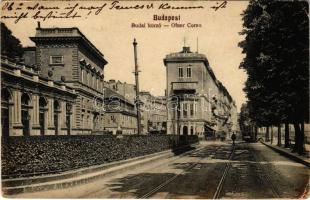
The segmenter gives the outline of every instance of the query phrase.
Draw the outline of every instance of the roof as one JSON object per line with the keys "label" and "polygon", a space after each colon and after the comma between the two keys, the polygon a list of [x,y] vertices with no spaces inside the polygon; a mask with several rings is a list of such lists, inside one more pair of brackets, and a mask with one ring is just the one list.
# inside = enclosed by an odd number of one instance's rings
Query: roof
{"label": "roof", "polygon": [[31,40],[36,43],[37,42],[42,41],[47,39],[62,40],[68,39],[75,40],[79,41],[80,42],[87,48],[94,53],[94,54],[105,66],[108,62],[104,59],[104,55],[89,41],[86,37],[77,27],[65,28],[60,28],[56,27],[52,28],[43,28],[39,27],[37,29],[35,37],[30,37]]}
{"label": "roof", "polygon": [[134,104],[124,97],[124,96],[109,88],[105,87],[105,99],[109,100],[107,99],[111,98],[112,101],[112,98],[116,98],[130,105],[134,106]]}
{"label": "roof", "polygon": [[216,78],[213,71],[209,65],[209,63],[207,57],[203,54],[201,54],[197,52],[191,52],[189,47],[183,47],[183,49],[181,52],[173,53],[168,54],[164,59],[164,63],[165,65],[170,62],[203,62],[206,68],[215,82],[216,82],[217,79]]}

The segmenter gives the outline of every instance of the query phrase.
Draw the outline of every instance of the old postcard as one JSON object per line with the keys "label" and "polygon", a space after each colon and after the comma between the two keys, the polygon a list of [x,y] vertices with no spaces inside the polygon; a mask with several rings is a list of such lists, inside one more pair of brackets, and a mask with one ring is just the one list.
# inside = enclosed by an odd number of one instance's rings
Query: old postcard
{"label": "old postcard", "polygon": [[222,0],[163,0],[67,1],[5,0],[0,3],[1,11],[1,180],[2,196],[6,198],[52,198],[149,199],[269,199],[273,198],[304,199],[309,197],[309,160],[310,138],[309,111],[309,8],[308,1]]}

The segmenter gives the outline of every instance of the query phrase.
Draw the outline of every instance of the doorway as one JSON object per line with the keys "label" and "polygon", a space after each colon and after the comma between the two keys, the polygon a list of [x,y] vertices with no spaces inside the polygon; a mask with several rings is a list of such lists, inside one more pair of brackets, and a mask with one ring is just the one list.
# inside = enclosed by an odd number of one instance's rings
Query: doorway
{"label": "doorway", "polygon": [[183,135],[188,135],[188,127],[187,126],[183,126]]}

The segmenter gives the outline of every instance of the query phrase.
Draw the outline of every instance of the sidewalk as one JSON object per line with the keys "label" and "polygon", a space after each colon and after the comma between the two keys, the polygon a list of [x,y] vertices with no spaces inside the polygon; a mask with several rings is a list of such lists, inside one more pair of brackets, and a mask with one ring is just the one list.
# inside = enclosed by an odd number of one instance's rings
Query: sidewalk
{"label": "sidewalk", "polygon": [[52,190],[59,189],[70,188],[74,186],[89,183],[100,179],[109,177],[114,176],[118,174],[127,170],[134,170],[150,163],[159,161],[160,160],[172,157],[176,157],[184,155],[186,153],[202,148],[204,144],[198,143],[193,145],[195,149],[181,153],[180,155],[175,155],[171,149],[164,151],[156,153],[138,157],[132,158],[127,160],[117,161],[110,163],[72,170],[57,174],[44,175],[44,176],[27,177],[8,179],[2,179],[2,189],[3,195],[7,196],[14,195],[21,193],[29,193],[47,190]]}
{"label": "sidewalk", "polygon": [[297,153],[292,153],[290,148],[284,148],[284,145],[280,146],[282,147],[275,145],[277,144],[271,144],[266,142],[262,142],[261,140],[261,143],[272,149],[282,155],[290,159],[305,165],[305,166],[310,167],[310,162],[309,151],[310,145],[306,144],[305,145],[306,151],[306,155],[302,155],[302,156]]}

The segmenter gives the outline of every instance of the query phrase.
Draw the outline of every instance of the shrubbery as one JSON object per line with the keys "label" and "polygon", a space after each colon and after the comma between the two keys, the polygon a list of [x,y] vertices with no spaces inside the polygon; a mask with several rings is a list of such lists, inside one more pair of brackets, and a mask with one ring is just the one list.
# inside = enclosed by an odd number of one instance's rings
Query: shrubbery
{"label": "shrubbery", "polygon": [[[112,135],[81,135],[79,136],[41,136],[19,137],[12,137],[2,140],[2,176],[8,177],[31,176],[44,173],[55,173],[68,170],[95,165],[136,157],[166,150],[174,147],[175,136],[163,135],[135,136],[123,136],[122,140]],[[190,141],[195,143],[198,139],[191,137]]]}

